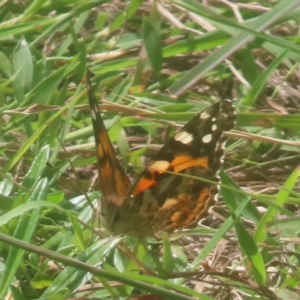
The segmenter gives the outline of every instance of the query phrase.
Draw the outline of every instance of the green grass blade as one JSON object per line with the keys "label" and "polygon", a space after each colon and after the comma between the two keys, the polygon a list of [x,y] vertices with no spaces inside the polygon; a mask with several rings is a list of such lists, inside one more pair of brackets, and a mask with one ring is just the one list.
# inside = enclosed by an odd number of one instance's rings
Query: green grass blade
{"label": "green grass blade", "polygon": [[[275,200],[275,204],[279,206],[283,206],[283,205],[286,201],[290,193],[289,191],[293,189],[300,175],[300,169],[298,166],[291,174],[277,195]],[[270,206],[266,212],[263,215],[257,227],[254,237],[256,243],[262,243],[265,239],[267,234],[266,225],[267,227],[267,222],[271,221],[276,215],[277,211],[276,207],[272,206]]]}
{"label": "green grass blade", "polygon": [[268,82],[270,76],[276,69],[280,63],[284,60],[288,53],[288,50],[284,50],[279,56],[275,58],[265,71],[259,76],[258,76],[256,80],[253,84],[249,92],[246,96],[242,102],[243,105],[248,106],[252,104],[256,101]]}
{"label": "green grass blade", "polygon": [[[226,58],[244,45],[252,39],[253,35],[248,31],[241,31],[229,40],[229,41],[199,64],[186,73],[182,78],[172,85],[169,89],[171,94],[178,96],[181,90],[185,90],[194,84],[208,72],[214,68]],[[255,23],[251,24],[248,28],[254,31],[261,31],[265,29],[280,18],[283,14],[291,11],[300,4],[300,1],[293,0],[295,1],[282,1],[263,15],[257,19]],[[200,4],[194,1],[189,0],[187,1],[173,1],[182,6],[190,9],[196,12],[200,15],[203,8]]]}
{"label": "green grass blade", "polygon": [[29,203],[22,204],[11,210],[7,213],[0,216],[0,226],[3,226],[14,218],[19,217],[33,209],[35,209],[43,207],[47,207],[60,208],[59,206],[53,203],[46,201],[35,201],[33,202],[27,202]]}
{"label": "green grass blade", "polygon": [[145,18],[144,20],[143,27],[143,38],[147,52],[149,60],[150,60],[152,67],[157,78],[159,78],[161,70],[162,64],[162,50],[161,52],[162,46],[161,39],[159,34],[157,31],[156,27],[152,24],[150,20]]}
{"label": "green grass blade", "polygon": [[26,142],[26,143],[22,145],[22,147],[18,150],[14,156],[10,158],[10,159],[3,168],[2,171],[4,173],[8,172],[19,160],[22,156],[31,146],[34,142],[41,134],[53,120],[59,116],[66,110],[79,100],[79,98],[86,92],[84,91],[78,95],[78,97],[73,98],[72,101],[71,101],[55,113],[52,117],[37,130],[35,132]]}
{"label": "green grass blade", "polygon": [[[8,289],[12,279],[18,269],[25,251],[22,249],[12,246],[11,246],[6,262],[6,266],[0,288],[0,298],[4,298]],[[28,243],[31,239],[40,216],[40,209],[34,209],[30,215],[25,214],[20,217],[16,230],[14,234],[14,237]],[[46,179],[42,179],[37,185],[33,192],[28,201],[30,202],[45,199],[47,194],[48,185],[48,181]]]}

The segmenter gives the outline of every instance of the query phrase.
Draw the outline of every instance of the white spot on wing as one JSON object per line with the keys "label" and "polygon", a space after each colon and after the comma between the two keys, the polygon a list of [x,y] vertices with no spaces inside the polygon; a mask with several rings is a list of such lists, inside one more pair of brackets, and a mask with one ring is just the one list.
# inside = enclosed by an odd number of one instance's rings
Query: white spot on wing
{"label": "white spot on wing", "polygon": [[193,136],[187,132],[185,131],[181,131],[183,132],[179,132],[175,135],[174,139],[177,141],[179,141],[183,143],[184,144],[188,144],[193,140]]}
{"label": "white spot on wing", "polygon": [[214,116],[211,120],[213,121],[211,122],[215,122],[216,120],[216,118]]}
{"label": "white spot on wing", "polygon": [[212,135],[210,134],[205,135],[202,139],[202,142],[206,144],[207,143],[209,143],[212,139]]}
{"label": "white spot on wing", "polygon": [[213,124],[211,130],[214,131],[217,129],[217,125],[215,124]]}
{"label": "white spot on wing", "polygon": [[203,111],[200,115],[199,118],[202,119],[206,119],[210,117],[210,114],[207,113],[207,111]]}
{"label": "white spot on wing", "polygon": [[218,202],[218,200],[219,194],[217,192],[214,196],[214,201],[217,202]]}
{"label": "white spot on wing", "polygon": [[225,141],[221,143],[221,149],[224,150],[225,150],[226,142],[227,141]]}
{"label": "white spot on wing", "polygon": [[93,120],[96,120],[96,114],[94,110],[92,108],[90,112],[91,114],[91,116]]}

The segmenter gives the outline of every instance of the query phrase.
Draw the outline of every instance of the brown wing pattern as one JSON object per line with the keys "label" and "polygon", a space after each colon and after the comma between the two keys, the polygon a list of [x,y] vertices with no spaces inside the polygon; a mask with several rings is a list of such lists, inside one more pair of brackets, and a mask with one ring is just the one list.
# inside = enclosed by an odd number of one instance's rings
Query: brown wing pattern
{"label": "brown wing pattern", "polygon": [[[176,229],[189,227],[194,225],[207,214],[208,210],[216,202],[218,191],[218,172],[223,162],[225,142],[224,131],[231,130],[235,123],[235,111],[231,101],[225,100],[211,106],[202,112],[178,131],[172,139],[164,145],[154,158],[153,162],[143,171],[140,178],[133,186],[131,196],[124,201],[119,219],[123,221],[128,218],[127,211],[135,215],[139,228],[143,227],[147,235],[160,230],[165,231],[172,231]],[[130,223],[128,221],[128,233],[138,236],[139,232],[135,231],[136,222],[129,229]],[[117,232],[120,227],[117,222],[114,225]]]}
{"label": "brown wing pattern", "polygon": [[164,145],[154,158],[153,162],[142,172],[139,178],[132,187],[128,178],[116,157],[114,149],[110,141],[102,119],[99,113],[97,102],[93,93],[88,72],[88,88],[97,152],[99,171],[100,188],[103,194],[101,208],[102,224],[115,234],[126,234],[139,237],[151,235],[158,231],[171,231],[181,228],[189,227],[195,224],[206,215],[209,209],[216,202],[218,190],[218,172],[223,162],[225,142],[224,132],[232,129],[235,123],[235,111],[231,101],[225,100],[215,104],[203,111],[179,130],[171,140]]}
{"label": "brown wing pattern", "polygon": [[102,191],[103,197],[103,201],[111,202],[114,206],[120,206],[128,191],[131,185],[129,180],[125,172],[116,156],[116,153],[110,140],[98,107],[97,101],[93,91],[90,77],[91,75],[91,71],[87,69],[87,85],[91,115],[92,117],[92,121],[96,146],[96,154],[98,162],[98,166],[100,190]]}

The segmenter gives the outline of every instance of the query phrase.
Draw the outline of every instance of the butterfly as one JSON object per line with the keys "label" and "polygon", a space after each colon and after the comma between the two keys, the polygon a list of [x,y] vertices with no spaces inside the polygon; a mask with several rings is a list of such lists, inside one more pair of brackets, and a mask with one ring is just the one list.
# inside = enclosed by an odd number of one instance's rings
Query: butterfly
{"label": "butterfly", "polygon": [[231,100],[223,100],[210,106],[201,112],[176,133],[158,152],[151,163],[141,173],[137,180],[132,184],[120,163],[107,133],[91,83],[91,71],[87,70],[87,87],[96,148],[97,163],[99,176],[99,184],[102,195],[100,202],[100,223],[113,234],[123,234],[141,238],[153,235],[160,231],[171,232],[175,230],[194,226],[207,215],[210,207],[216,202],[218,195],[218,172],[222,166],[226,139],[223,132],[231,130],[235,124],[235,110]]}

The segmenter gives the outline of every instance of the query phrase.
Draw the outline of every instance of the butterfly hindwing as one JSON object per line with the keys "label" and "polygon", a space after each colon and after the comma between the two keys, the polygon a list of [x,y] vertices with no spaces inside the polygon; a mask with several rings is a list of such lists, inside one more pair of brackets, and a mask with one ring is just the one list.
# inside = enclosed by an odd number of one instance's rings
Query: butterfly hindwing
{"label": "butterfly hindwing", "polygon": [[[152,163],[145,169],[140,178],[134,185],[133,193],[133,201],[127,202],[127,204],[137,206],[143,208],[135,213],[146,215],[152,213],[152,211],[157,210],[155,218],[154,227],[159,224],[160,229],[168,231],[189,226],[198,222],[199,219],[204,217],[210,206],[214,204],[217,196],[218,189],[216,184],[218,180],[217,173],[221,166],[224,152],[224,147],[225,139],[223,135],[224,131],[232,129],[235,122],[235,115],[233,106],[231,101],[225,100],[209,107],[193,119],[177,132],[173,138],[166,143],[156,155]],[[149,212],[145,211],[146,206]]]}

